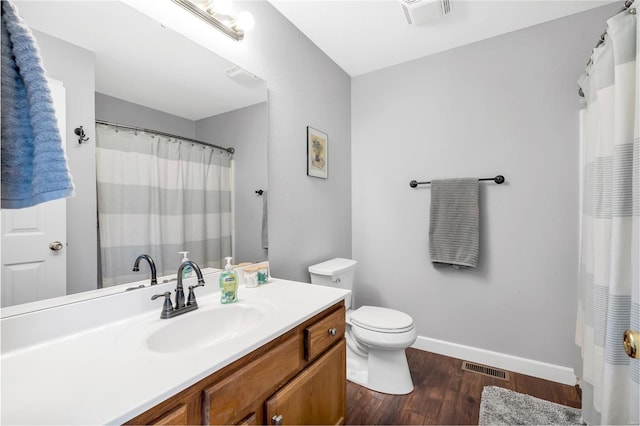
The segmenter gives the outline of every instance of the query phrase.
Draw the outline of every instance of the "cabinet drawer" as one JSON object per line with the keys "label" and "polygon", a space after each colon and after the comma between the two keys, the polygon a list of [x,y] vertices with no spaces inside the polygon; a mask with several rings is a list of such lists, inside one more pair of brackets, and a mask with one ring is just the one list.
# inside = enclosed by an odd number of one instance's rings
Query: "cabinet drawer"
{"label": "cabinet drawer", "polygon": [[187,413],[187,406],[184,404],[182,404],[177,407],[171,410],[160,417],[156,419],[149,423],[151,425],[188,425],[189,423]]}
{"label": "cabinet drawer", "polygon": [[305,328],[304,334],[305,338],[305,359],[308,361],[312,360],[325,351],[329,347],[343,338],[345,330],[345,309],[343,305],[339,309],[330,314],[311,325]]}
{"label": "cabinet drawer", "polygon": [[258,424],[255,411],[238,423],[238,425],[242,426],[247,425],[258,425]]}
{"label": "cabinet drawer", "polygon": [[207,425],[228,424],[234,424],[239,422],[248,415],[255,410],[256,404],[261,405],[263,400],[303,368],[303,362],[299,335],[293,335],[268,352],[236,371],[219,382],[208,387],[203,390],[203,424]]}

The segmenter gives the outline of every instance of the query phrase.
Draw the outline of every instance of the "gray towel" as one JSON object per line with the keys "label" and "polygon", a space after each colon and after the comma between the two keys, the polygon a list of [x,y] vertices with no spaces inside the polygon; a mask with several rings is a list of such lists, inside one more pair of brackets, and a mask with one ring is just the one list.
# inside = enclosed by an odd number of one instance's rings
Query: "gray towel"
{"label": "gray towel", "polygon": [[265,190],[262,195],[263,199],[262,223],[261,238],[262,245],[263,249],[268,249],[268,202],[267,191]]}
{"label": "gray towel", "polygon": [[464,267],[476,267],[478,263],[479,249],[479,183],[477,178],[460,178],[458,179],[433,180],[431,184],[431,207],[429,237],[429,247],[432,263],[450,265],[457,268]]}

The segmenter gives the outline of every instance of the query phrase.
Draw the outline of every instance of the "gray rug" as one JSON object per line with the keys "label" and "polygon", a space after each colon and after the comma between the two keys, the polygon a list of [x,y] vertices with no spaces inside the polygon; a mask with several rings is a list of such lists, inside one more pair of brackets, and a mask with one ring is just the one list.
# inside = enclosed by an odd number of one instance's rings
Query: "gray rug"
{"label": "gray rug", "polygon": [[485,386],[482,393],[479,418],[479,425],[574,425],[583,424],[580,410],[533,397],[528,395],[515,392],[504,388],[493,386]]}

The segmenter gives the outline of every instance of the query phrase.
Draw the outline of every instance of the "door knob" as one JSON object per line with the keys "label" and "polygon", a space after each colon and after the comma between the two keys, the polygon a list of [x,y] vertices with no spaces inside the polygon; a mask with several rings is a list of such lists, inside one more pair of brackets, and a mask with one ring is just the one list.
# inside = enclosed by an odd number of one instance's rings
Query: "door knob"
{"label": "door knob", "polygon": [[276,415],[272,416],[271,421],[272,419],[272,425],[282,425],[283,417],[280,413],[279,415]]}
{"label": "door knob", "polygon": [[640,333],[636,331],[626,330],[624,334],[623,343],[624,349],[627,355],[632,358],[640,359],[640,353],[638,350],[638,343],[640,340]]}
{"label": "door knob", "polygon": [[63,244],[59,241],[54,241],[49,244],[49,248],[53,251],[58,251],[62,249],[63,249]]}

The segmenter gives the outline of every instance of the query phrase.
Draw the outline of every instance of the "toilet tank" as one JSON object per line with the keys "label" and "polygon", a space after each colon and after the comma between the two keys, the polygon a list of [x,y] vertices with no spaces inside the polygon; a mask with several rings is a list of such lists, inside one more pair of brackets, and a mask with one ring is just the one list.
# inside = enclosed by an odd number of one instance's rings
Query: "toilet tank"
{"label": "toilet tank", "polygon": [[[311,283],[314,284],[341,288],[349,290],[353,290],[353,285],[357,261],[351,259],[339,258],[335,258],[330,260],[310,266],[308,269],[311,277]],[[345,301],[347,309],[351,307],[351,295]]]}

